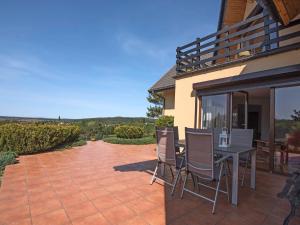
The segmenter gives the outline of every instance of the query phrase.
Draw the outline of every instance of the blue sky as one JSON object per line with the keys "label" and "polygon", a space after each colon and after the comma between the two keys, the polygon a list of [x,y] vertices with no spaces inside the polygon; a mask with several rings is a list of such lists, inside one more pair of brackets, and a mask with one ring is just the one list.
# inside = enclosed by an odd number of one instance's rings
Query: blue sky
{"label": "blue sky", "polygon": [[0,4],[0,115],[13,116],[45,117],[80,118],[110,116],[145,116],[147,104],[146,98],[148,88],[175,63],[175,50],[177,46],[182,45],[216,30],[219,10],[220,0],[205,1],[201,0],[190,1],[174,0],[130,0],[126,1],[74,0],[53,0],[49,1],[33,0],[20,1],[14,0],[2,0]]}

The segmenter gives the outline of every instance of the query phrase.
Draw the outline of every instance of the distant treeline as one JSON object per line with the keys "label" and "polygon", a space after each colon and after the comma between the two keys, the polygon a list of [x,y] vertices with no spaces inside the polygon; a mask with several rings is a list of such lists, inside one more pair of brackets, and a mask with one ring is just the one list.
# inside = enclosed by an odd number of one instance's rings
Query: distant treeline
{"label": "distant treeline", "polygon": [[23,121],[28,122],[52,122],[50,121],[57,122],[59,121],[64,122],[70,122],[89,121],[98,121],[104,123],[110,124],[129,123],[135,122],[150,123],[154,122],[154,119],[151,119],[143,117],[102,117],[92,118],[74,119],[70,119],[64,118],[60,119],[50,118],[46,118],[20,117],[16,117],[0,116],[0,121],[10,121],[19,122]]}
{"label": "distant treeline", "polygon": [[13,117],[0,117],[0,125],[12,123],[17,123],[24,124],[28,123],[32,124],[64,124],[75,125],[80,128],[80,134],[78,138],[80,140],[88,141],[89,140],[100,140],[107,136],[114,135],[114,131],[116,127],[122,125],[126,125],[138,127],[142,129],[145,136],[153,136],[154,132],[154,126],[155,120],[147,118],[141,117],[108,117],[98,118],[76,119],[59,119],[37,118]]}

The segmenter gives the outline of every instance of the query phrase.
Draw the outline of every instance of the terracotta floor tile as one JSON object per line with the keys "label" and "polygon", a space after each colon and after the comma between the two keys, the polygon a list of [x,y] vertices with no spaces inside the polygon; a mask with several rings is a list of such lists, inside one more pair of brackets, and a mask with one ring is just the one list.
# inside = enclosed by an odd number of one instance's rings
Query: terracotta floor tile
{"label": "terracotta floor tile", "polygon": [[81,190],[86,190],[99,188],[101,185],[99,184],[97,180],[92,181],[86,182],[85,182],[81,184],[78,184]]}
{"label": "terracotta floor tile", "polygon": [[92,200],[92,202],[99,211],[102,211],[113,207],[121,204],[121,202],[117,199],[113,197],[110,195],[104,195],[106,196],[101,196],[96,199]]}
{"label": "terracotta floor tile", "polygon": [[[150,185],[151,172],[155,166],[155,145],[134,146],[109,144],[101,141],[87,143],[87,145],[69,150],[52,152],[19,157],[20,163],[8,166],[4,173],[2,185],[0,189],[0,225],[23,225],[48,224],[79,225],[88,224],[119,225],[167,225],[240,225],[280,225],[290,208],[287,199],[279,199],[275,196],[285,184],[286,177],[257,171],[257,187],[255,191],[249,188],[249,179],[247,179],[246,186],[239,189],[239,204],[237,208],[231,206],[223,195],[219,195],[215,216],[211,214],[212,204],[187,193],[182,200],[179,198],[181,181],[173,199],[170,195],[170,187],[156,183]],[[291,221],[291,225],[300,224],[300,216]],[[187,183],[190,187],[192,183],[190,179]]]}
{"label": "terracotta floor tile", "polygon": [[21,206],[16,208],[10,209],[8,209],[0,211],[0,222],[5,224],[5,225],[10,223],[15,222],[21,221],[25,219],[30,218],[30,214],[29,207],[28,205],[24,206]]}
{"label": "terracotta floor tile", "polygon": [[72,184],[73,185],[69,185],[61,188],[62,187],[58,188],[55,188],[55,191],[57,195],[62,196],[72,194],[74,194],[82,191],[78,185]]}
{"label": "terracotta floor tile", "polygon": [[110,184],[112,185],[108,185],[104,187],[107,191],[111,192],[115,192],[125,190],[127,189],[127,186],[123,184]]}
{"label": "terracotta floor tile", "polygon": [[126,207],[127,206],[138,214],[140,214],[144,212],[155,208],[157,205],[152,202],[149,201],[145,199],[140,197],[132,201],[126,203]]}
{"label": "terracotta floor tile", "polygon": [[48,191],[36,192],[29,194],[29,202],[31,203],[38,202],[42,202],[50,200],[54,198],[56,198],[56,193],[52,190],[46,190]]}
{"label": "terracotta floor tile", "polygon": [[110,194],[110,192],[109,192],[105,189],[102,187],[98,188],[97,188],[86,190],[84,192],[88,199],[92,200],[98,198],[98,197]]}
{"label": "terracotta floor tile", "polygon": [[62,208],[62,204],[60,202],[57,198],[54,198],[49,200],[40,202],[35,202],[30,204],[31,215],[34,216],[35,216],[49,212]]}
{"label": "terracotta floor tile", "polygon": [[148,225],[150,224],[139,217],[137,216],[133,218],[120,223],[120,225]]}
{"label": "terracotta floor tile", "polygon": [[73,193],[66,195],[60,197],[60,199],[64,207],[66,207],[76,205],[86,201],[88,201],[88,199],[84,193],[82,192],[76,192],[78,193]]}
{"label": "terracotta floor tile", "polygon": [[135,199],[140,198],[140,194],[139,196],[134,190],[123,190],[121,191],[115,192],[111,195],[113,196],[122,202],[128,202]]}
{"label": "terracotta floor tile", "polygon": [[142,214],[141,213],[141,218],[151,225],[161,225],[166,224],[166,216],[164,210],[164,209],[159,208],[157,209],[150,210]]}
{"label": "terracotta floor tile", "polygon": [[113,224],[121,224],[121,223],[133,218],[134,217],[137,215],[132,210],[125,206],[121,205],[120,206],[116,206],[112,208],[106,210],[102,212],[102,213],[107,220]]}
{"label": "terracotta floor tile", "polygon": [[32,225],[31,220],[31,218],[27,218],[25,219],[21,219],[21,220],[10,223],[9,225]]}
{"label": "terracotta floor tile", "polygon": [[96,214],[97,213],[97,209],[95,207],[91,202],[87,201],[76,205],[70,206],[66,206],[65,209],[68,215],[72,221],[72,222],[77,219],[80,218],[86,217],[90,215]]}
{"label": "terracotta floor tile", "polygon": [[74,225],[110,225],[110,223],[104,218],[102,214],[98,213],[96,214],[75,220],[71,223]]}
{"label": "terracotta floor tile", "polygon": [[0,200],[0,211],[8,209],[18,208],[16,207],[24,206],[28,205],[28,197],[26,196],[22,196],[18,197],[10,198]]}
{"label": "terracotta floor tile", "polygon": [[54,225],[63,225],[71,223],[67,216],[64,209],[60,209],[55,211],[54,211],[37,216],[33,216],[32,219],[33,225],[47,225],[45,224]]}
{"label": "terracotta floor tile", "polygon": [[165,204],[166,197],[164,193],[162,192],[160,192],[156,191],[156,192],[146,195],[145,197],[147,200],[152,202],[156,204],[163,205]]}

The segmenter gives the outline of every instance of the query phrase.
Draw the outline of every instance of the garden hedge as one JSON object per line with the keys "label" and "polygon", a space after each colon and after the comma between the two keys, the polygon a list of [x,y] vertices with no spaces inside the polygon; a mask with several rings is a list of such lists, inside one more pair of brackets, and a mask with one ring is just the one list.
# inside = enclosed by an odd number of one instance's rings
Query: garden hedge
{"label": "garden hedge", "polygon": [[174,125],[174,117],[172,116],[162,116],[158,118],[155,122],[155,126],[158,127],[173,127]]}
{"label": "garden hedge", "polygon": [[142,138],[144,134],[144,130],[142,128],[135,126],[124,125],[120,125],[115,128],[114,132],[118,138],[132,139],[141,138]]}
{"label": "garden hedge", "polygon": [[80,132],[80,128],[75,125],[65,124],[29,123],[8,123],[0,126],[0,151],[13,151],[19,154],[23,154],[34,153],[49,150],[55,148],[64,144],[74,142],[79,136]]}

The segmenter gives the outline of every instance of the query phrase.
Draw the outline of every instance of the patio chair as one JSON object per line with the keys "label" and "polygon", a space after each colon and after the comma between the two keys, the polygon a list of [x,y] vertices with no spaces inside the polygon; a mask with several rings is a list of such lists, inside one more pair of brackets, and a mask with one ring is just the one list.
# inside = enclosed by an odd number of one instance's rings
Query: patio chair
{"label": "patio chair", "polygon": [[[230,140],[230,144],[234,146],[234,145],[252,147],[253,145],[253,129],[232,129],[231,131]],[[251,155],[250,153],[240,154],[240,162],[241,162],[246,165],[245,166],[242,173],[242,177],[241,186],[244,186],[244,183],[246,171],[249,163],[250,163],[251,159]]]}
{"label": "patio chair", "polygon": [[[178,129],[175,127],[168,127],[164,128],[156,128],[157,150],[157,164],[153,175],[151,181],[151,185],[157,179],[161,180],[172,187],[171,195],[173,195],[180,176],[181,176],[181,172],[184,165],[184,156],[185,155],[176,153],[176,149],[178,146],[176,140],[176,136],[178,139]],[[161,178],[157,176],[158,168],[161,166],[168,166],[170,169],[172,175],[172,179],[171,183],[166,180]],[[175,180],[172,169],[173,167],[176,171]]]}
{"label": "patio chair", "polygon": [[[229,201],[228,183],[227,170],[225,165],[229,156],[224,156],[218,159],[214,158],[214,137],[213,133],[209,130],[186,128],[185,129],[186,146],[185,153],[186,165],[185,170],[186,174],[181,195],[181,199],[183,197],[184,191],[186,191],[197,196],[209,201],[213,203],[213,207],[212,212],[214,215],[218,194],[219,192],[227,194],[228,200]],[[198,185],[203,186],[210,189],[215,190],[215,195],[213,199],[191,190],[186,187],[186,183],[187,179],[190,174],[195,176],[197,179]],[[220,189],[220,184],[222,176],[226,176],[226,191]],[[209,183],[213,184],[216,180],[216,187],[210,186],[207,184]]]}

